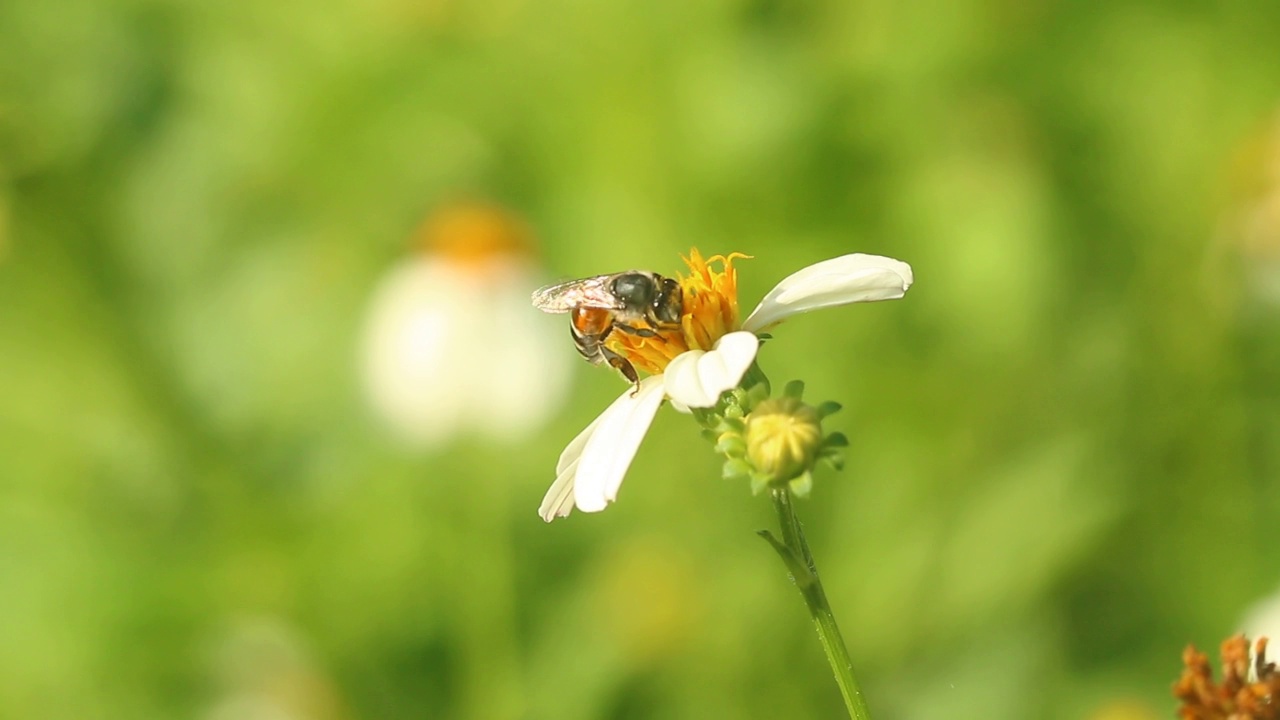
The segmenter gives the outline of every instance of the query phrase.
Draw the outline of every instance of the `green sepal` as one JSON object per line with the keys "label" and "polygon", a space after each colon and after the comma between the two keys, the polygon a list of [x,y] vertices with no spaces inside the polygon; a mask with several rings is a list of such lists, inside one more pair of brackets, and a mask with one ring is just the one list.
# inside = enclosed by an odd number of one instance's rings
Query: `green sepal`
{"label": "green sepal", "polygon": [[731,432],[740,434],[745,433],[746,427],[745,421],[740,418],[729,418],[725,417],[714,428],[718,435]]}
{"label": "green sepal", "polygon": [[691,414],[698,423],[704,427],[714,427],[719,421],[719,415],[711,408],[690,408]]}
{"label": "green sepal", "polygon": [[844,448],[849,446],[849,442],[846,436],[840,432],[834,432],[825,437],[822,443],[822,449],[825,450],[831,448]]}
{"label": "green sepal", "polygon": [[813,486],[812,476],[810,472],[806,472],[788,482],[788,484],[792,493],[798,497],[805,498],[809,496]]}
{"label": "green sepal", "polygon": [[819,454],[817,460],[837,471],[843,470],[845,463],[845,455],[840,449],[834,448],[822,450]]}
{"label": "green sepal", "polygon": [[753,495],[757,495],[771,487],[772,479],[766,475],[758,473],[752,472],[750,488]]}
{"label": "green sepal", "polygon": [[722,478],[728,480],[734,480],[743,478],[752,474],[753,469],[749,463],[739,458],[731,458],[724,463],[722,469]]}
{"label": "green sepal", "polygon": [[816,410],[821,418],[825,418],[840,411],[843,407],[840,403],[832,401],[826,401],[817,406]]}
{"label": "green sepal", "polygon": [[744,375],[740,382],[741,387],[752,389],[759,386],[763,386],[767,395],[771,386],[768,377],[760,368],[758,363],[753,362]]}
{"label": "green sepal", "polygon": [[731,458],[740,458],[746,455],[746,445],[745,441],[741,435],[736,433],[725,433],[719,436],[717,443],[715,447],[715,452],[725,455]]}
{"label": "green sepal", "polygon": [[782,394],[786,397],[789,397],[798,400],[802,400],[805,384],[802,380],[794,380],[787,383]]}
{"label": "green sepal", "polygon": [[762,341],[769,340],[773,339],[773,336],[769,333],[757,333],[757,338]]}
{"label": "green sepal", "polygon": [[714,444],[718,442],[721,435],[721,433],[709,428],[703,428],[700,432],[701,437],[705,440]]}
{"label": "green sepal", "polygon": [[761,402],[767,399],[771,393],[767,383],[759,383],[751,387],[746,393],[744,405],[749,409],[753,409]]}

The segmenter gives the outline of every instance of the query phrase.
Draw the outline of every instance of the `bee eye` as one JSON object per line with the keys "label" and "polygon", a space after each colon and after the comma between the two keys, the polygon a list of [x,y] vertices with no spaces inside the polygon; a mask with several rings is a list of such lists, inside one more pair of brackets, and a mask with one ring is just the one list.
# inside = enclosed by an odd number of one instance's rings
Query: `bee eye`
{"label": "bee eye", "polygon": [[643,306],[649,304],[653,296],[653,283],[644,275],[636,273],[627,273],[619,276],[613,281],[613,294],[629,306]]}

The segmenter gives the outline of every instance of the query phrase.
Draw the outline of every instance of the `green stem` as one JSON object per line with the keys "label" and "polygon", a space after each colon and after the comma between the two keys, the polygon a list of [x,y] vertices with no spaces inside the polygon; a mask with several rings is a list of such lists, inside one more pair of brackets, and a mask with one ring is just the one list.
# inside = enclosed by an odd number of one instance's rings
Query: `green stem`
{"label": "green stem", "polygon": [[870,714],[853,673],[850,657],[821,583],[814,560],[792,505],[789,491],[783,488],[772,490],[772,499],[781,527],[783,541],[779,543],[766,533],[762,533],[783,559],[805,601],[850,716],[854,720],[870,720]]}

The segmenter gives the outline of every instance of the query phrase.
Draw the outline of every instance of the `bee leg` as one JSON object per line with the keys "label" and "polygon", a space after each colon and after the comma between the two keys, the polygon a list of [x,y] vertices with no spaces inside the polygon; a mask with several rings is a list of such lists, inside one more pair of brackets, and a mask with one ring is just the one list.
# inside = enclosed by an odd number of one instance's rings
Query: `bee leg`
{"label": "bee leg", "polygon": [[658,317],[654,308],[649,308],[645,315],[645,320],[651,328],[669,331],[681,329],[681,323],[678,318],[675,322],[664,322]]}
{"label": "bee leg", "polygon": [[637,372],[631,362],[619,354],[601,345],[600,351],[610,366],[617,370],[630,382],[634,385],[633,395],[639,390],[639,380]]}
{"label": "bee leg", "polygon": [[653,329],[636,327],[620,323],[614,323],[613,328],[618,330],[624,333],[644,338],[649,338],[656,337],[657,333]]}

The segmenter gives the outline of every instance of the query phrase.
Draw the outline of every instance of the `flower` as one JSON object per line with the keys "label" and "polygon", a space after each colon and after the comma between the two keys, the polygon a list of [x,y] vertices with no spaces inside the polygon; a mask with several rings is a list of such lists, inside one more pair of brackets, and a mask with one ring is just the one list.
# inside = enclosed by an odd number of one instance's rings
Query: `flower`
{"label": "flower", "polygon": [[774,483],[789,481],[808,471],[822,446],[823,436],[820,412],[796,398],[783,397],[763,401],[751,413],[746,420],[744,443],[745,453],[756,470],[764,474]]}
{"label": "flower", "polygon": [[678,410],[714,407],[723,393],[738,386],[747,370],[753,365],[760,343],[759,335],[794,315],[839,305],[901,298],[914,281],[911,266],[900,261],[876,255],[852,254],[820,262],[788,276],[765,296],[744,322],[739,323],[736,270],[732,261],[749,257],[736,253],[704,259],[695,248],[685,260],[691,275],[679,278],[685,297],[680,329],[657,333],[653,338],[615,332],[608,340],[609,348],[628,358],[636,367],[652,374],[625,392],[569,443],[558,460],[555,480],[543,499],[538,513],[546,522],[569,514],[574,507],[586,512],[598,512],[613,501],[629,466],[662,401],[669,398]]}
{"label": "flower", "polygon": [[1280,707],[1276,701],[1280,696],[1280,674],[1275,663],[1266,659],[1267,638],[1259,638],[1252,648],[1244,635],[1238,634],[1222,642],[1221,651],[1223,675],[1221,682],[1215,681],[1208,657],[1190,645],[1183,652],[1184,671],[1173,687],[1173,694],[1180,702],[1178,716],[1186,720],[1277,720],[1280,716]]}
{"label": "flower", "polygon": [[[366,392],[373,410],[397,438],[415,447],[434,447],[470,430],[501,440],[516,439],[539,427],[559,406],[569,380],[570,359],[554,351],[555,336],[543,318],[525,313],[525,287],[539,280],[528,233],[520,221],[500,209],[479,203],[448,206],[429,217],[419,234],[420,250],[391,268],[374,293],[366,319],[362,349],[362,367]],[[528,351],[515,362],[502,347],[519,347]]]}
{"label": "flower", "polygon": [[250,616],[235,618],[217,636],[209,651],[208,681],[214,692],[213,703],[199,716],[207,720],[262,720],[284,718],[340,718],[343,703],[333,679],[323,670],[310,649],[308,639],[297,627],[278,616]]}

